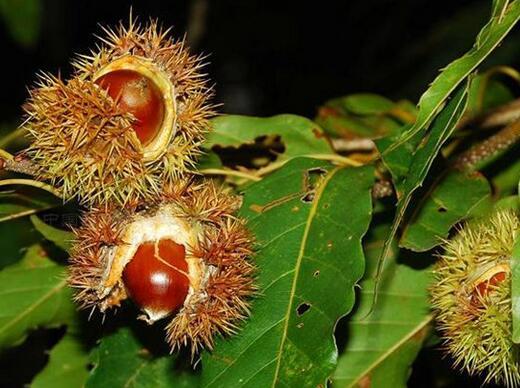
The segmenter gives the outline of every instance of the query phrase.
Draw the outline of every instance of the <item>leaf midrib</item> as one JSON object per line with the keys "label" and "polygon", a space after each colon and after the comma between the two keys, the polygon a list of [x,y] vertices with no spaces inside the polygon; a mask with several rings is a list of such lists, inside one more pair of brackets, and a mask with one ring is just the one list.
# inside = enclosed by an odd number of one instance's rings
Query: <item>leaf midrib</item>
{"label": "leaf midrib", "polygon": [[130,384],[133,384],[141,372],[141,371],[146,365],[146,361],[142,361],[138,368],[137,368],[133,374],[129,377],[124,386],[124,388],[127,388],[133,386]]}
{"label": "leaf midrib", "polygon": [[312,223],[316,214],[318,205],[321,197],[328,183],[332,178],[340,169],[339,167],[331,171],[320,184],[308,215],[304,231],[296,264],[294,277],[289,296],[289,303],[284,319],[285,321],[277,357],[277,361],[273,378],[272,388],[275,387],[278,379],[281,365],[282,353],[283,348],[286,342],[291,311],[293,307],[294,296],[298,281],[300,268],[307,244],[307,241]]}
{"label": "leaf midrib", "polygon": [[345,387],[348,388],[352,388],[356,386],[360,380],[362,378],[370,373],[392,354],[431,322],[433,317],[429,314],[424,320],[420,322],[414,330],[410,331],[407,335],[403,337],[392,346],[385,351],[371,364],[361,373],[359,374],[357,378],[354,378],[352,382]]}
{"label": "leaf midrib", "polygon": [[9,328],[20,321],[23,318],[33,311],[42,304],[55,294],[61,290],[66,284],[66,280],[62,280],[55,286],[49,290],[49,291],[36,301],[20,314],[15,316],[13,320],[7,322],[4,326],[0,327],[0,334],[3,334]]}

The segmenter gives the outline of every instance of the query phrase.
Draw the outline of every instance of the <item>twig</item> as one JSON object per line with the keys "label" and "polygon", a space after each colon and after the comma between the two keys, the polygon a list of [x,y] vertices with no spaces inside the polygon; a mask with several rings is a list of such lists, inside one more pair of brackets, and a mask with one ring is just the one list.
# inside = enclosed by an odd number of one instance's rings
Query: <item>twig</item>
{"label": "twig", "polygon": [[11,159],[4,159],[0,157],[0,171],[3,169],[8,171],[25,174],[27,175],[34,176],[37,174],[37,169],[35,165],[31,161],[20,156],[16,156]]}
{"label": "twig", "polygon": [[344,139],[346,138],[335,138],[330,140],[335,151],[340,152],[348,152],[363,151],[363,152],[376,150],[376,146],[373,140],[368,138]]}
{"label": "twig", "polygon": [[378,199],[391,196],[394,192],[393,186],[390,180],[378,180],[380,181],[376,181],[372,189],[372,196],[374,199]]}
{"label": "twig", "polygon": [[229,169],[223,169],[211,168],[213,169],[207,168],[209,169],[204,169],[200,170],[201,173],[209,175],[215,175],[234,176],[244,178],[250,180],[257,181],[261,180],[261,178],[253,174],[248,173],[240,171]]}
{"label": "twig", "polygon": [[[14,158],[13,155],[6,151],[0,148],[0,159],[5,163],[6,160],[10,160]],[[2,167],[2,162],[0,162],[0,167]]]}
{"label": "twig", "polygon": [[520,119],[508,125],[493,135],[476,144],[458,156],[453,163],[453,168],[461,170],[473,170],[484,161],[492,159],[495,156],[500,154],[504,151],[512,146],[520,140]]}
{"label": "twig", "polygon": [[483,115],[470,120],[461,122],[460,128],[474,125],[483,128],[493,128],[508,125],[520,119],[520,98],[519,98],[490,111]]}
{"label": "twig", "polygon": [[361,166],[364,164],[363,163],[348,157],[336,154],[311,154],[306,156],[316,159],[328,161],[335,162],[341,165],[353,166],[356,167]]}

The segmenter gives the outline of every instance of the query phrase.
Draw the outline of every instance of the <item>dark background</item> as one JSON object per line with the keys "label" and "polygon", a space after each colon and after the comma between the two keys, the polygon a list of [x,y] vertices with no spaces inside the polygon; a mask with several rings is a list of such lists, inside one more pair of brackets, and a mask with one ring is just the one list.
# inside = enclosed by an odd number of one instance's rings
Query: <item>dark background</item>
{"label": "dark background", "polygon": [[[322,103],[333,97],[360,92],[378,93],[394,99],[408,99],[415,102],[441,68],[470,49],[476,35],[489,16],[491,0],[355,0],[333,1],[202,0],[138,1],[108,0],[101,1],[33,0],[0,0],[0,55],[2,66],[0,102],[0,130],[11,130],[21,122],[22,113],[21,106],[27,96],[27,87],[34,83],[38,71],[61,73],[65,78],[71,72],[69,60],[75,53],[86,53],[95,46],[96,38],[92,35],[102,33],[98,24],[112,26],[120,20],[127,20],[131,5],[134,15],[145,21],[150,17],[158,17],[164,26],[174,26],[173,35],[181,38],[185,33],[194,52],[210,54],[207,70],[210,78],[216,85],[216,101],[223,103],[222,112],[263,116],[281,113],[294,113],[313,118]],[[47,361],[42,350],[50,348],[60,334],[37,331],[20,347],[0,355],[0,387],[21,386],[29,381]],[[420,387],[479,386],[481,381],[449,371],[450,360],[443,360],[437,350],[423,350],[413,369],[409,385]],[[515,46],[520,36],[518,28],[485,64],[484,68],[497,64],[506,64],[519,68],[520,54]],[[22,374],[20,367],[21,358],[27,367]]]}
{"label": "dark background", "polygon": [[[210,54],[207,72],[216,85],[217,101],[223,103],[223,112],[264,116],[280,113],[294,113],[312,117],[321,103],[330,98],[357,92],[375,92],[395,99],[406,98],[415,102],[439,69],[470,48],[476,34],[488,16],[491,1],[447,0],[378,0],[312,1],[222,0],[122,1],[4,0],[19,7],[35,2],[34,17],[24,17],[22,10],[18,13],[19,25],[37,30],[30,42],[17,41],[8,25],[0,19],[0,39],[3,72],[0,111],[0,123],[16,123],[21,113],[20,107],[27,95],[26,86],[34,83],[36,71],[61,72],[65,77],[70,71],[69,59],[76,53],[87,53],[96,43],[93,33],[101,33],[100,25],[111,25],[128,18],[130,6],[141,21],[155,16],[166,26],[174,26],[173,35],[180,38],[186,32],[193,51]],[[494,57],[494,62],[514,64],[520,59],[511,44],[514,38],[510,38]]]}

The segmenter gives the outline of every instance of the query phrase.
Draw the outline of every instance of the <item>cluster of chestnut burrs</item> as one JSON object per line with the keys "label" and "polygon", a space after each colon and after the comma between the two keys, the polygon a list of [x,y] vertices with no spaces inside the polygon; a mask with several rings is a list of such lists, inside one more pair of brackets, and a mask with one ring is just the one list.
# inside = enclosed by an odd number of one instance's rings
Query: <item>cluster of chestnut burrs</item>
{"label": "cluster of chestnut burrs", "polygon": [[81,55],[73,63],[74,71],[69,79],[48,75],[41,75],[25,106],[27,117],[24,125],[30,137],[31,144],[22,154],[38,180],[51,183],[65,200],[75,198],[87,208],[77,229],[70,259],[69,283],[75,290],[75,299],[81,307],[103,312],[117,307],[130,298],[142,311],[141,318],[150,323],[167,318],[167,340],[173,349],[190,344],[194,353],[202,347],[212,348],[215,334],[230,334],[236,331],[241,320],[249,315],[249,299],[254,292],[254,267],[250,261],[252,241],[243,221],[234,215],[239,206],[240,200],[210,180],[206,180],[194,172],[195,162],[215,108],[209,101],[213,95],[202,71],[203,57],[191,55],[182,41],[175,41],[153,21],[142,27],[131,19],[127,26],[122,24],[113,30],[105,29],[100,45],[88,55]]}

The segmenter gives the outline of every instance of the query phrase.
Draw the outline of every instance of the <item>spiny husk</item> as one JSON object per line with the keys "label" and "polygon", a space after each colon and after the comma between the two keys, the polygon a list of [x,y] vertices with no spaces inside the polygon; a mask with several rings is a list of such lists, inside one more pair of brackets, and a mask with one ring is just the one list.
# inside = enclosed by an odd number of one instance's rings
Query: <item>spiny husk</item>
{"label": "spiny husk", "polygon": [[[131,17],[128,26],[121,24],[115,30],[105,29],[106,36],[101,38],[102,44],[89,55],[80,56],[73,64],[76,69],[74,76],[70,81],[63,81],[56,77],[44,75],[30,94],[30,98],[25,107],[28,116],[25,125],[29,131],[33,142],[26,152],[38,168],[40,178],[49,180],[60,188],[66,200],[76,196],[85,204],[104,203],[114,199],[121,204],[137,199],[149,199],[158,194],[161,187],[177,180],[193,168],[203,136],[209,129],[209,119],[214,113],[214,105],[208,103],[213,93],[200,69],[204,66],[202,57],[190,55],[183,41],[175,41],[168,36],[170,30],[162,30],[153,19],[146,26],[139,26]],[[146,146],[141,145],[131,128],[134,119],[131,114],[124,114],[118,110],[115,102],[108,94],[95,84],[96,78],[103,69],[119,60],[135,56],[142,65],[163,76],[171,83],[174,96],[173,129],[152,159],[146,157]]]}
{"label": "spiny husk", "polygon": [[119,305],[127,296],[122,279],[106,296],[100,297],[99,290],[111,261],[109,252],[111,248],[127,243],[121,239],[126,227],[137,217],[152,216],[162,209],[173,206],[174,216],[184,219],[195,229],[202,232],[196,244],[186,247],[188,256],[201,259],[207,271],[203,275],[203,288],[188,297],[182,309],[176,313],[167,326],[167,339],[173,350],[190,344],[193,356],[201,347],[212,349],[215,334],[232,334],[237,330],[239,322],[249,315],[249,299],[255,292],[254,278],[255,268],[249,259],[252,255],[252,240],[243,221],[233,216],[239,205],[237,197],[224,192],[211,181],[186,182],[165,187],[163,196],[154,203],[148,204],[144,208],[138,204],[128,204],[123,210],[107,206],[95,209],[85,214],[82,226],[75,231],[76,241],[72,250],[69,278],[70,285],[76,289],[75,299],[82,308],[98,309],[104,312]]}
{"label": "spiny husk", "polygon": [[167,339],[174,351],[182,346],[191,345],[192,357],[201,348],[213,349],[214,336],[220,333],[227,335],[235,334],[239,328],[238,324],[249,316],[249,298],[257,291],[253,281],[255,268],[247,259],[251,254],[251,238],[244,226],[243,222],[237,219],[229,218],[222,221],[218,228],[208,228],[205,241],[198,248],[196,255],[200,257],[213,268],[218,268],[217,272],[211,274],[206,284],[205,292],[199,293],[187,304],[167,326]]}
{"label": "spiny husk", "polygon": [[45,75],[40,77],[39,86],[30,92],[31,97],[25,107],[29,115],[26,126],[34,141],[26,151],[37,168],[37,174],[40,179],[50,180],[52,184],[60,188],[63,196],[67,199],[76,195],[89,202],[105,202],[114,197],[124,203],[130,198],[139,197],[149,191],[155,191],[158,184],[158,179],[149,174],[141,156],[141,146],[131,126],[134,119],[130,114],[121,112],[106,92],[93,83],[76,78],[66,82],[56,77]]}
{"label": "spiny husk", "polygon": [[[518,386],[520,382],[518,350],[512,341],[511,290],[510,260],[515,239],[520,229],[520,222],[517,214],[512,210],[495,212],[489,219],[466,224],[454,238],[445,243],[444,251],[435,269],[436,281],[431,289],[432,303],[436,313],[438,325],[444,340],[444,346],[453,358],[455,366],[465,370],[471,374],[481,374],[485,376],[485,383],[494,382],[508,386]],[[488,283],[488,290],[483,294],[477,291],[476,286],[482,281],[486,281],[486,273],[492,274],[497,269],[505,273],[505,279],[494,285]]]}

